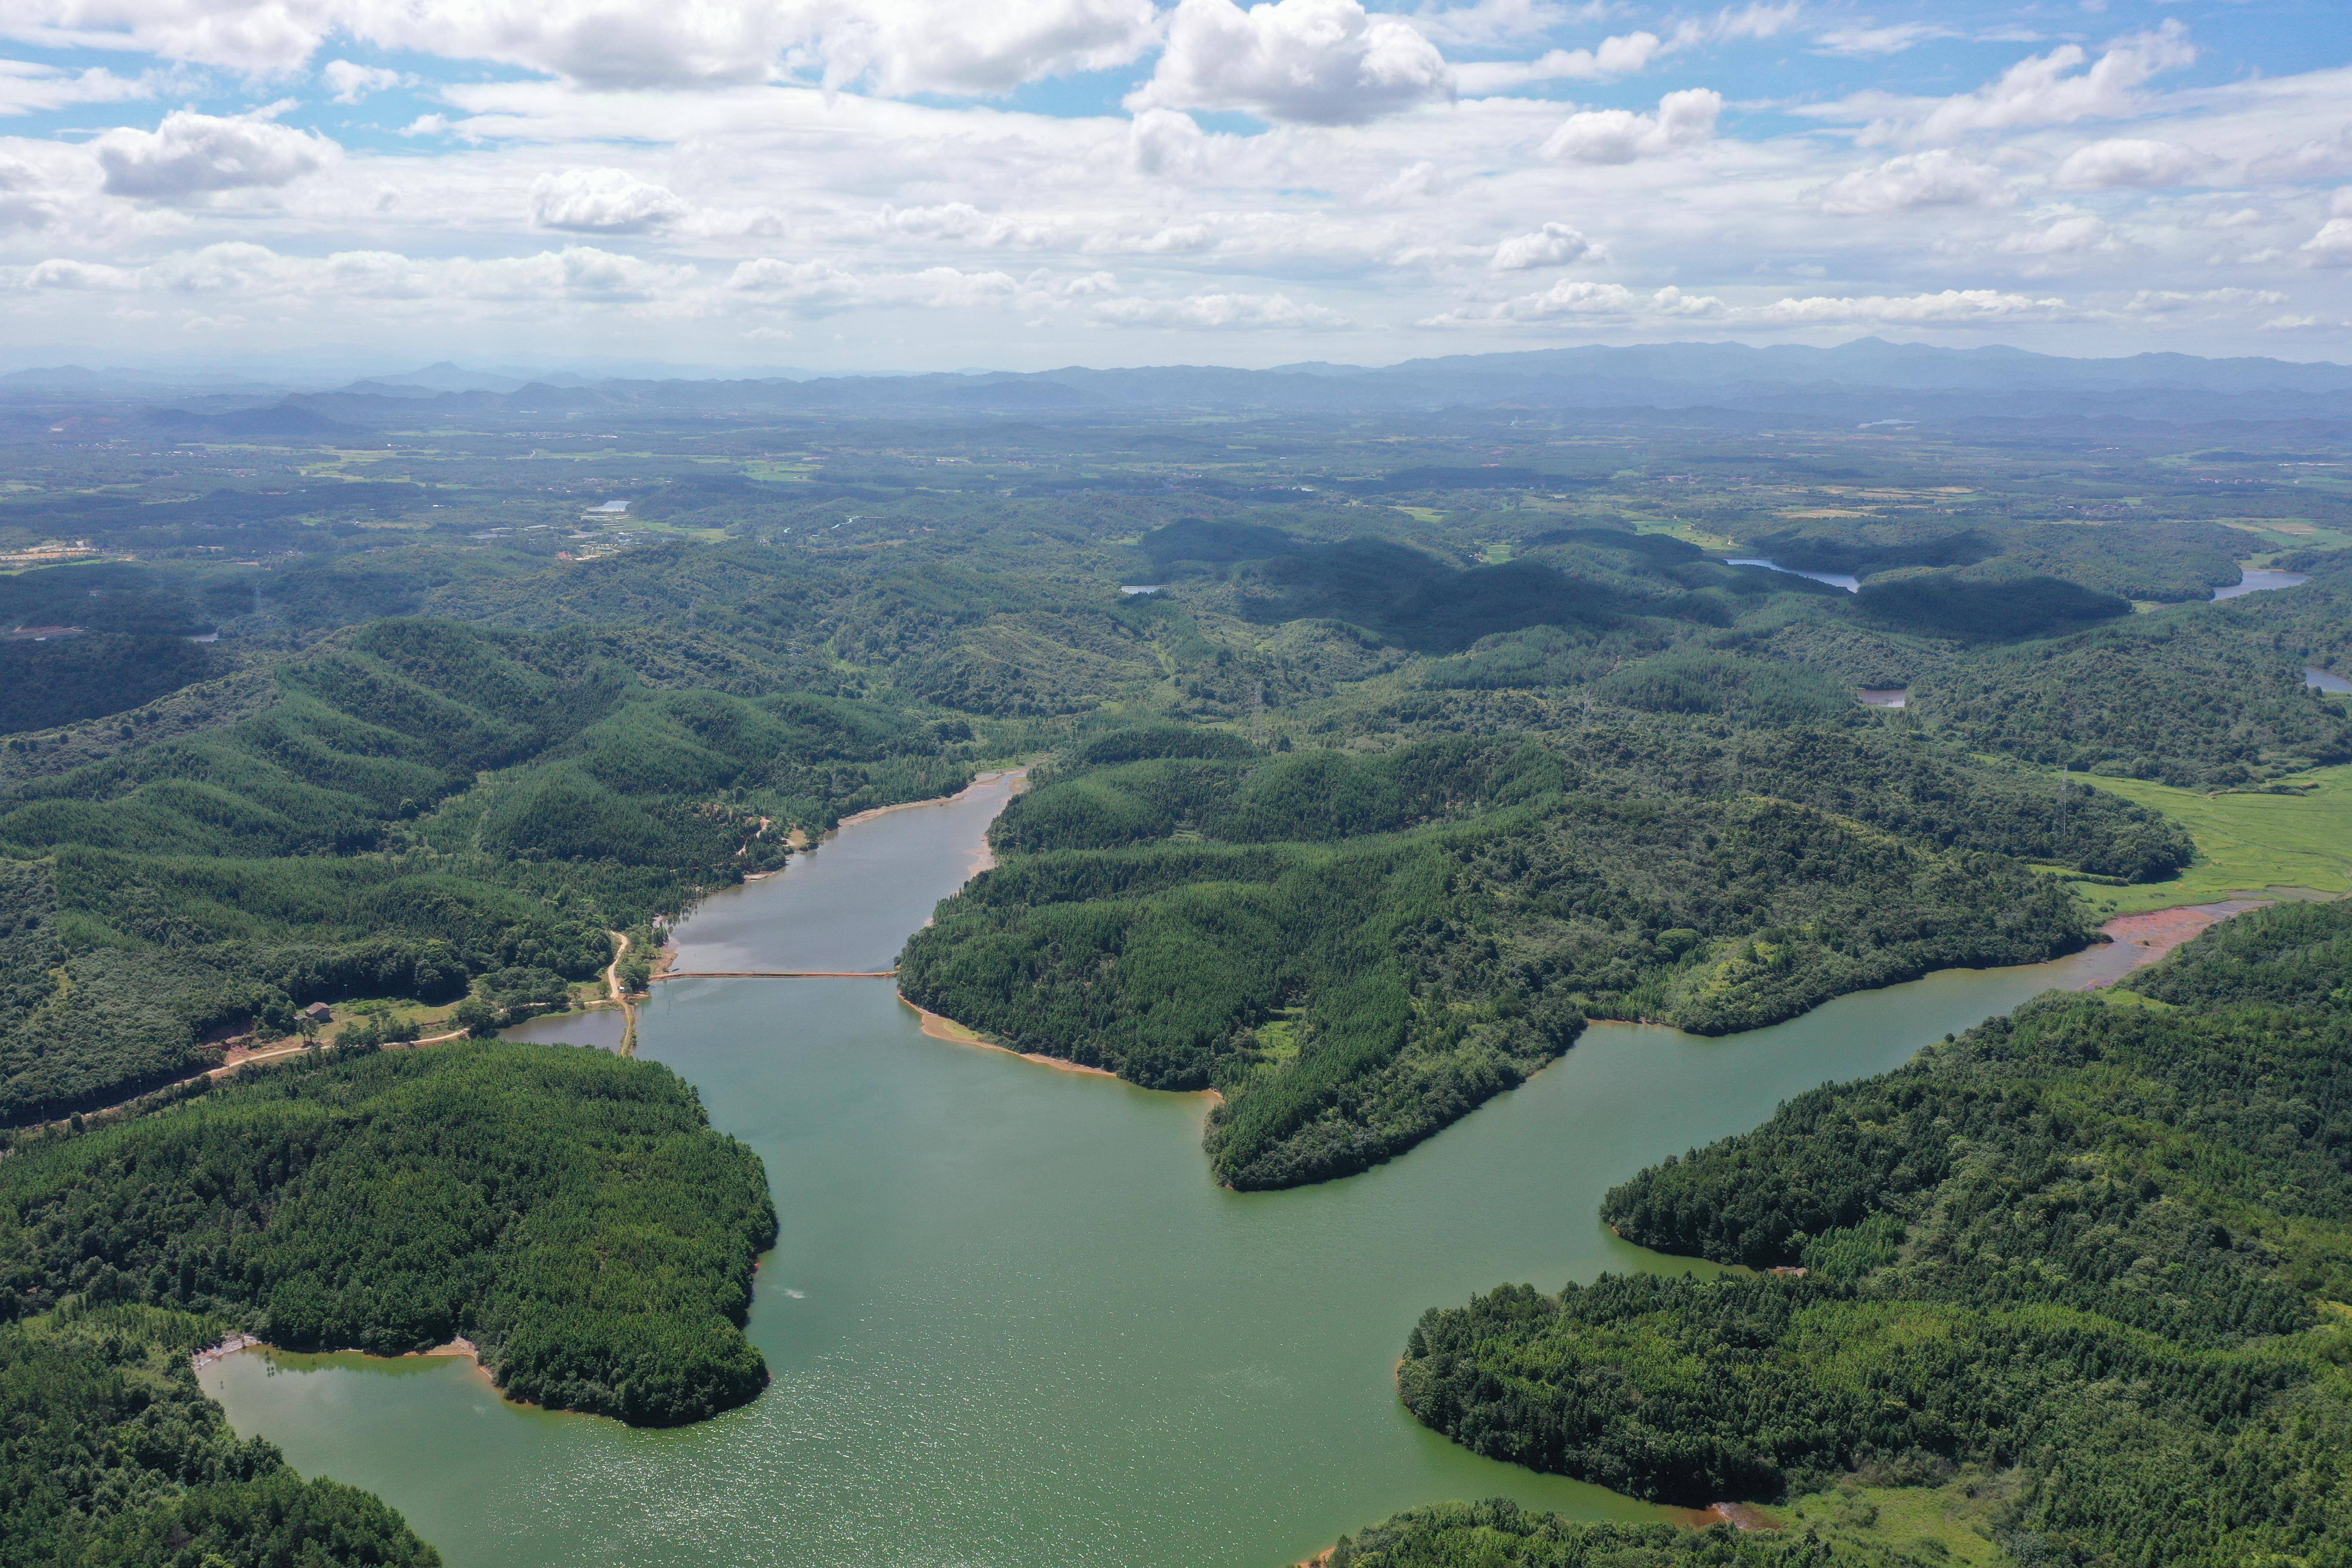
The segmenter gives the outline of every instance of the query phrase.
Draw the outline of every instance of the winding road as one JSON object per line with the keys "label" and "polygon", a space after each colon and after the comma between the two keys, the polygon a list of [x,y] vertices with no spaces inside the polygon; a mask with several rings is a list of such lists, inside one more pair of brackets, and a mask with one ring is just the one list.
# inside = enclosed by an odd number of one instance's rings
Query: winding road
{"label": "winding road", "polygon": [[633,999],[622,984],[618,974],[618,965],[630,949],[630,940],[625,931],[612,931],[607,933],[615,940],[616,947],[613,959],[604,974],[611,999],[624,1010],[625,1033],[616,1053],[623,1057],[634,1058],[637,1044],[637,1016]]}

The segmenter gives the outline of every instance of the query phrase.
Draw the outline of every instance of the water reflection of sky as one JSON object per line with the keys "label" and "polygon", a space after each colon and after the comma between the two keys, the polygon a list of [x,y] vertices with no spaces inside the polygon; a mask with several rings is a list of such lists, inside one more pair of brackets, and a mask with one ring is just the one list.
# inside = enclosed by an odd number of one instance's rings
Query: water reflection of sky
{"label": "water reflection of sky", "polygon": [[1832,585],[1851,593],[1859,592],[1858,577],[1849,574],[1809,572],[1780,565],[1769,559],[1756,558],[1727,559],[1726,564],[1736,566],[1755,566],[1795,575]]}
{"label": "water reflection of sky", "polygon": [[2307,574],[2256,568],[2242,568],[2241,582],[2214,589],[2211,595],[2212,602],[2220,602],[2256,592],[2292,588],[2309,581]]}

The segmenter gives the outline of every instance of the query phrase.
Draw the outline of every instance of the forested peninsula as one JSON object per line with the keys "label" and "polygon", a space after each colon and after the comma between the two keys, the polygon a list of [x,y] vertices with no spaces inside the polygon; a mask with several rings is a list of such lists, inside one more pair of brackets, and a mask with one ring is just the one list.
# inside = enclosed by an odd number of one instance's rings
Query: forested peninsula
{"label": "forested peninsula", "polygon": [[1404,1403],[1422,1420],[1480,1452],[1670,1502],[1781,1501],[1857,1472],[1898,1486],[1991,1488],[1991,1538],[2019,1561],[2343,1563],[2352,1547],[2352,1496],[2343,1482],[2352,1425],[2352,905],[2292,905],[2239,917],[2130,981],[2121,997],[2053,997],[1951,1038],[1893,1074],[1799,1096],[1759,1129],[1650,1168],[1609,1194],[1602,1212],[1622,1235],[1645,1245],[1768,1271],[1712,1279],[1613,1275],[1551,1296],[1515,1285],[1423,1317],[1398,1373]]}
{"label": "forested peninsula", "polygon": [[1631,717],[1559,735],[1426,738],[1363,760],[1328,751],[1251,757],[1229,736],[1142,729],[1099,735],[1011,805],[991,833],[1004,865],[981,878],[908,942],[900,979],[908,998],[1013,1046],[1114,1070],[1147,1087],[1219,1090],[1207,1143],[1217,1178],[1238,1188],[1280,1187],[1346,1175],[1394,1155],[1517,1082],[1570,1046],[1589,1017],[1658,1019],[1705,1035],[1787,1019],[1834,995],[1945,968],[2030,963],[2079,949],[2092,933],[2073,892],[2027,861],[2136,879],[2166,875],[2189,858],[2187,837],[2155,815],[2094,791],[2065,792],[1903,731],[1823,722],[1723,742],[1669,717]]}
{"label": "forested peninsula", "polygon": [[[213,1547],[267,1561],[438,1562],[375,1500],[329,1482],[300,1483],[265,1443],[236,1444],[195,1390],[188,1352],[239,1331],[289,1349],[358,1349],[399,1355],[466,1337],[508,1397],[654,1426],[696,1420],[751,1400],[767,1384],[767,1368],[742,1333],[756,1257],[773,1241],[778,1218],[756,1157],[711,1130],[692,1090],[667,1068],[585,1049],[475,1041],[414,1052],[338,1048],[256,1070],[121,1124],[20,1141],[0,1165],[0,1444],[11,1475],[40,1479],[0,1494],[10,1562],[203,1562]],[[140,1557],[162,1536],[179,1555]]]}

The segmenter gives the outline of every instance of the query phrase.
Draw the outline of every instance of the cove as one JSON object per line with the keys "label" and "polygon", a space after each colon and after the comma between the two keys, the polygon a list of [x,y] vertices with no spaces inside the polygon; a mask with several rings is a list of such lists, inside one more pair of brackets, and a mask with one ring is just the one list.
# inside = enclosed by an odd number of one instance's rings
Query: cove
{"label": "cove", "polygon": [[2310,580],[2306,574],[2241,565],[2241,581],[2236,584],[2215,588],[2210,595],[2210,602],[2220,602],[2258,592],[2275,591],[2298,586]]}
{"label": "cove", "polygon": [[[1837,1000],[1785,1025],[1713,1040],[1649,1026],[1595,1025],[1561,1061],[1394,1163],[1346,1181],[1287,1193],[1237,1194],[1213,1186],[1198,1142],[1206,1103],[927,1037],[887,979],[674,980],[643,1008],[640,1051],[693,1081],[716,1123],[764,1159],[782,1221],[778,1249],[762,1264],[750,1328],[775,1378],[760,1401],[709,1423],[661,1432],[506,1405],[466,1361],[235,1353],[200,1374],[241,1434],[272,1439],[301,1472],[364,1486],[394,1504],[454,1567],[774,1568],[1280,1568],[1404,1506],[1501,1494],[1583,1518],[1656,1518],[1661,1511],[1594,1488],[1480,1459],[1418,1426],[1395,1401],[1391,1368],[1418,1314],[1510,1279],[1557,1285],[1629,1268],[1714,1272],[1618,1242],[1596,1217],[1601,1192],[1656,1158],[1758,1123],[1789,1093],[1896,1066],[1920,1046],[2053,987],[2091,984],[2131,965],[2122,944],[2018,970],[1954,973]],[[861,822],[781,876],[714,899],[679,929],[682,952],[763,958],[728,967],[879,968],[975,861],[980,831],[1005,794],[987,785],[954,801]]]}
{"label": "cove", "polygon": [[1781,565],[1767,558],[1727,558],[1723,563],[1732,566],[1755,566],[1822,583],[1852,593],[1859,591],[1858,576],[1845,574],[1812,572]]}

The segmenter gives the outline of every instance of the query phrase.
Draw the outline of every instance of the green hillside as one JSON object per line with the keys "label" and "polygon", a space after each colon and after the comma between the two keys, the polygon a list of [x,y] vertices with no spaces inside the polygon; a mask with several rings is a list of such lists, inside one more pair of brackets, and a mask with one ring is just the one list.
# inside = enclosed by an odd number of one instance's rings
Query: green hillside
{"label": "green hillside", "polygon": [[1514,1285],[1423,1319],[1398,1375],[1406,1404],[1419,1417],[1481,1452],[1675,1502],[1790,1498],[1852,1471],[1904,1469],[1931,1486],[1967,1464],[2019,1477],[1989,1528],[2010,1555],[2222,1565],[2268,1558],[2336,1564],[2352,1538],[2352,1496],[2342,1484],[2352,1393],[2345,1374],[2352,1277],[2352,1181],[2342,1160],[2352,1070],[2351,907],[2273,909],[2217,929],[2133,982],[2168,1011],[2056,996],[1946,1042],[1895,1073],[1797,1097],[1759,1129],[1648,1169],[1608,1195],[1602,1213],[1622,1236],[1652,1247],[1776,1271],[1709,1281],[1613,1276],[1551,1296]]}

